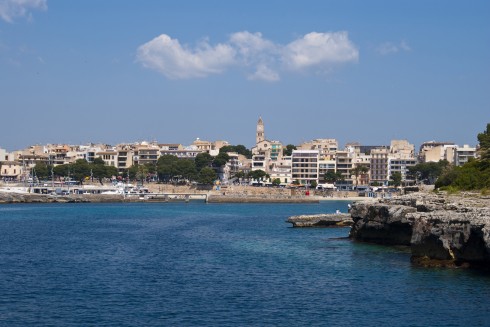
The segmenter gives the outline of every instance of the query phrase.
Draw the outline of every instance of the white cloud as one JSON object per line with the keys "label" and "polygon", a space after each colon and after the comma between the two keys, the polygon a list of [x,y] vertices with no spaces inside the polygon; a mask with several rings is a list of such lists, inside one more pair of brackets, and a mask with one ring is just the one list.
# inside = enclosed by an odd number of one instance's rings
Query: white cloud
{"label": "white cloud", "polygon": [[212,74],[221,73],[232,66],[240,67],[250,71],[246,74],[250,80],[280,81],[280,70],[285,68],[291,71],[315,70],[319,72],[329,71],[334,66],[338,64],[358,61],[359,51],[349,39],[347,32],[323,33],[310,33],[286,45],[278,44],[264,38],[261,33],[251,33],[246,31],[231,34],[227,43],[211,46],[208,41],[204,41],[194,49],[182,46],[179,41],[165,34],[159,36],[138,48],[137,59],[143,66],[155,70],[172,79],[180,79],[202,77]]}
{"label": "white cloud", "polygon": [[398,44],[395,44],[390,42],[386,42],[382,44],[376,48],[376,52],[381,55],[388,55],[395,54],[401,51],[411,51],[411,47],[404,41],[402,41]]}
{"label": "white cloud", "polygon": [[272,82],[280,80],[279,74],[265,65],[259,65],[254,73],[247,77],[251,80],[261,80],[268,81]]}
{"label": "white cloud", "polygon": [[15,18],[22,17],[26,17],[27,19],[31,19],[31,10],[47,10],[47,0],[0,0],[0,18],[7,22],[12,23]]}
{"label": "white cloud", "polygon": [[193,49],[189,49],[181,45],[178,40],[172,38],[164,33],[138,48],[137,58],[145,67],[156,70],[171,79],[184,79],[189,78],[204,77],[210,74],[215,74],[220,73],[228,66],[234,63],[235,51],[230,45],[223,44],[219,44],[213,47],[209,45],[206,41],[201,42],[197,48]]}
{"label": "white cloud", "polygon": [[284,62],[288,68],[295,70],[301,70],[314,67],[330,66],[334,64],[350,62],[357,62],[359,58],[359,51],[349,39],[347,32],[322,33],[312,32],[297,40],[290,43],[285,47],[283,57]]}
{"label": "white cloud", "polygon": [[246,31],[234,33],[230,37],[230,43],[238,49],[239,54],[248,60],[252,59],[257,56],[262,56],[270,54],[277,52],[277,45],[270,41],[263,38],[261,33],[251,33]]}
{"label": "white cloud", "polygon": [[230,37],[230,44],[237,49],[237,59],[240,64],[246,67],[255,67],[255,72],[247,77],[251,80],[277,81],[280,79],[279,74],[271,67],[276,66],[277,61],[277,57],[280,52],[280,46],[275,44],[272,42],[263,38],[261,33],[251,33],[247,31],[234,33]]}

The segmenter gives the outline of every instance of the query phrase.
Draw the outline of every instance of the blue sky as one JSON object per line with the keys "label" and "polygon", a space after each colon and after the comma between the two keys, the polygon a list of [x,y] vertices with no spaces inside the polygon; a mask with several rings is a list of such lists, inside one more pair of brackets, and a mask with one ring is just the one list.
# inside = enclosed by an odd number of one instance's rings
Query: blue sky
{"label": "blue sky", "polygon": [[490,120],[490,1],[438,1],[426,0],[396,1],[312,1],[217,1],[149,1],[95,0],[73,1],[51,0],[0,0],[0,147],[15,151],[31,144],[104,142],[111,144],[149,140],[170,143],[190,144],[197,137],[211,141],[224,139],[233,144],[254,145],[255,125],[259,115],[264,118],[266,138],[294,144],[316,138],[337,138],[342,146],[347,142],[358,141],[365,145],[388,144],[391,139],[407,139],[417,146],[424,141],[434,140],[476,145],[476,133],[483,131]]}

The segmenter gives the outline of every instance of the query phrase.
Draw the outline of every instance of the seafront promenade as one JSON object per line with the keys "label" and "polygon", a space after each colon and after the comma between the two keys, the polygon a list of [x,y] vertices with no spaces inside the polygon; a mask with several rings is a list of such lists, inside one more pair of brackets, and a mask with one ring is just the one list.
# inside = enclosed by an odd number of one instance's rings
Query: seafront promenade
{"label": "seafront promenade", "polygon": [[236,185],[218,188],[214,187],[204,188],[192,186],[151,183],[145,184],[140,187],[142,193],[116,194],[111,191],[111,184],[105,185],[90,183],[81,186],[58,188],[58,194],[42,194],[38,188],[14,184],[0,185],[0,203],[58,202],[146,202],[191,201],[196,200],[214,203],[306,203],[335,200],[355,201],[365,199],[364,197],[358,197],[356,192],[335,192],[325,193],[320,191],[299,189],[263,187]]}

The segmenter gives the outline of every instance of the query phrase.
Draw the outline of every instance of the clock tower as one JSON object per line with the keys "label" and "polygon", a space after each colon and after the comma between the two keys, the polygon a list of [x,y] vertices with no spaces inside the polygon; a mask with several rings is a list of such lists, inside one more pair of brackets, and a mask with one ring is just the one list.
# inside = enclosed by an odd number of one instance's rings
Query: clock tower
{"label": "clock tower", "polygon": [[257,123],[256,136],[256,144],[257,144],[265,139],[264,134],[264,125],[261,117],[259,117],[259,119]]}

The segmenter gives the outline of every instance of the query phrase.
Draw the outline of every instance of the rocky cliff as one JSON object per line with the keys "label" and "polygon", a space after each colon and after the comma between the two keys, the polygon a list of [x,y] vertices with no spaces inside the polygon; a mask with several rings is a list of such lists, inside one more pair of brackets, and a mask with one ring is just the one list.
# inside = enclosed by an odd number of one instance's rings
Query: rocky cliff
{"label": "rocky cliff", "polygon": [[353,205],[351,212],[354,223],[349,236],[356,240],[383,244],[398,245],[410,245],[412,253],[412,261],[423,265],[450,266],[472,266],[490,268],[490,198],[475,196],[451,196],[424,194],[416,194],[388,200],[384,199],[374,203],[359,202]]}

